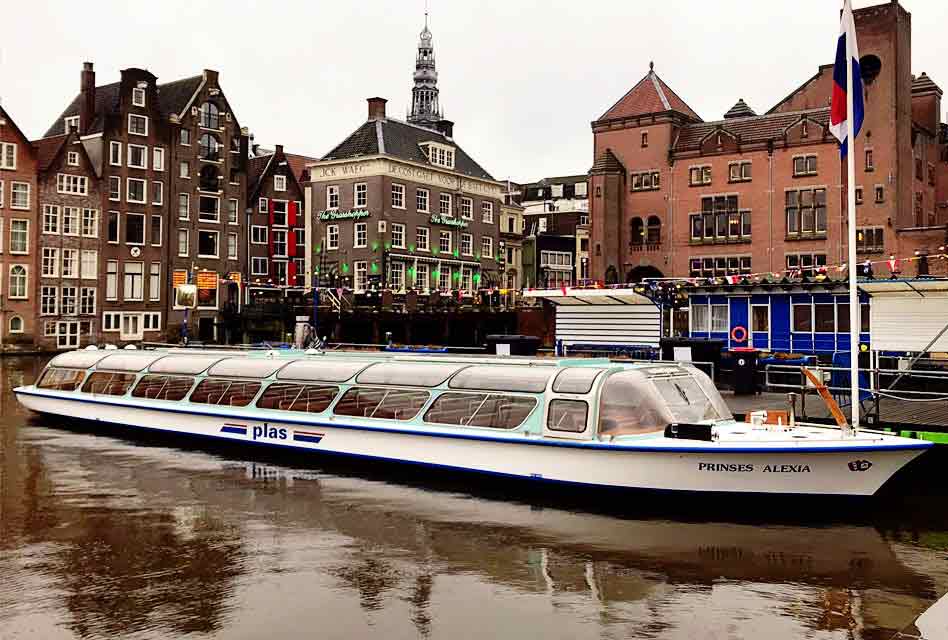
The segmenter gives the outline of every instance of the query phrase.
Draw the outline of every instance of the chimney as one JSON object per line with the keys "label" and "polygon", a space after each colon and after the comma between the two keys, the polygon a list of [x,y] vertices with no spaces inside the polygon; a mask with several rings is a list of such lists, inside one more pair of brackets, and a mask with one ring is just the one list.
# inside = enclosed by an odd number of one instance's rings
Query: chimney
{"label": "chimney", "polygon": [[440,119],[436,124],[436,129],[443,134],[446,138],[453,138],[453,122],[449,120],[445,119]]}
{"label": "chimney", "polygon": [[386,106],[387,100],[380,97],[367,98],[368,108],[368,120],[385,119],[386,117]]}
{"label": "chimney", "polygon": [[84,62],[81,74],[79,115],[80,119],[79,132],[84,135],[89,128],[95,115],[95,75],[92,62]]}
{"label": "chimney", "polygon": [[217,88],[218,85],[219,73],[218,71],[209,69],[203,69],[203,76],[205,80],[210,87]]}
{"label": "chimney", "polygon": [[282,157],[284,154],[284,149],[282,144],[279,144],[275,145],[275,156],[278,157]]}

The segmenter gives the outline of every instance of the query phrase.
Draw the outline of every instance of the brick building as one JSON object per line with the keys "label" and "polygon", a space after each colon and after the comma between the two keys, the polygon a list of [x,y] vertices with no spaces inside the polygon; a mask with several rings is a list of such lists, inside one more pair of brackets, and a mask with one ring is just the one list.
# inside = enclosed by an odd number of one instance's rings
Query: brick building
{"label": "brick building", "polygon": [[[611,283],[637,281],[643,277],[708,276],[785,271],[844,263],[846,254],[845,169],[828,125],[833,67],[828,64],[761,116],[740,100],[719,121],[705,122],[650,67],[645,77],[592,124],[595,160],[589,176],[592,193],[590,241],[591,277]],[[941,91],[927,75],[911,76],[911,15],[895,1],[854,11],[865,87],[865,122],[856,143],[858,252],[861,260],[936,251],[945,241],[948,199],[944,153],[944,126],[940,121]]]}
{"label": "brick building", "polygon": [[588,244],[588,239],[584,238],[584,231],[589,225],[587,175],[577,175],[545,178],[537,182],[520,185],[520,201],[524,208],[524,230],[523,271],[524,287],[556,287],[572,285],[586,277],[587,262],[580,262],[584,255],[580,243]]}
{"label": "brick building", "polygon": [[28,139],[5,110],[0,106],[0,266],[0,344],[32,345],[37,334],[35,283],[36,274],[35,233],[37,215],[36,154]]}
{"label": "brick building", "polygon": [[101,323],[97,321],[100,302],[105,298],[99,262],[102,195],[95,161],[89,156],[76,128],[72,127],[68,134],[52,136],[33,142],[38,164],[38,182],[39,221],[37,232],[37,271],[35,294],[39,302],[40,326],[36,340],[37,345],[45,349],[73,348],[101,342],[104,338]]}
{"label": "brick building", "polygon": [[[89,325],[91,333],[109,342],[178,339],[184,310],[174,307],[174,285],[189,279],[198,285],[198,308],[190,316],[190,333],[206,340],[236,338],[227,322],[237,317],[241,280],[245,280],[246,252],[238,251],[246,242],[246,153],[246,132],[240,128],[220,88],[216,71],[206,70],[200,75],[160,85],[148,70],[132,68],[121,71],[121,81],[96,87],[93,64],[86,62],[81,72],[80,92],[48,130],[44,140],[65,136],[75,127],[85,154],[69,174],[84,171],[90,182],[88,193],[99,193],[98,272],[104,286],[97,292],[96,313],[100,320]],[[64,346],[57,335],[60,327],[66,330],[65,344],[75,342],[72,333],[80,320],[60,321],[61,312],[83,307],[71,304],[72,284],[49,284],[41,288],[40,314],[55,321],[58,332],[44,335]],[[62,236],[62,222],[55,219],[57,205],[62,213],[61,192],[56,192],[40,235]],[[83,197],[91,210],[91,196],[80,193],[67,194]],[[52,147],[54,142],[39,141],[39,147]]]}

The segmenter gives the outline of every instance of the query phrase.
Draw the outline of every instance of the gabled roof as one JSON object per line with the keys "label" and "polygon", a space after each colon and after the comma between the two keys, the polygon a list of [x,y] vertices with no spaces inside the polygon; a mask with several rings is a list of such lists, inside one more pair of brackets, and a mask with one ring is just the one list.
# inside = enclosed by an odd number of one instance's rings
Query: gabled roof
{"label": "gabled roof", "polygon": [[296,154],[285,153],[285,157],[297,180],[301,181],[307,165],[318,161],[318,158]]}
{"label": "gabled roof", "polygon": [[590,174],[615,173],[625,173],[623,164],[608,147],[595,159],[593,167],[590,170]]}
{"label": "gabled roof", "polygon": [[[253,199],[258,192],[261,183],[271,171],[271,166],[277,157],[276,151],[268,154],[249,158],[247,167],[248,179],[248,191]],[[282,153],[282,157],[287,163],[296,182],[300,183],[307,164],[318,161],[318,159],[302,155]]]}
{"label": "gabled roof", "polygon": [[420,145],[425,142],[436,142],[454,147],[455,171],[472,177],[494,181],[493,177],[475,161],[452,139],[435,130],[390,118],[370,120],[361,125],[341,143],[324,156],[321,160],[333,160],[383,154],[422,164],[430,164]]}
{"label": "gabled roof", "polygon": [[13,128],[17,133],[25,142],[29,143],[29,140],[18,126],[14,120],[4,108],[0,105],[0,120],[5,120],[5,125]]}
{"label": "gabled roof", "polygon": [[654,71],[653,66],[650,62],[650,70],[638,83],[597,120],[608,120],[671,112],[679,113],[689,119],[698,122],[703,121]]}
{"label": "gabled roof", "polygon": [[756,116],[732,118],[713,122],[689,124],[682,127],[673,147],[675,151],[697,149],[706,138],[717,129],[734,136],[743,144],[766,142],[768,140],[781,138],[789,127],[805,118],[825,127],[829,124],[829,107],[811,110],[794,112],[781,112]]}
{"label": "gabled roof", "polygon": [[[182,111],[190,100],[203,80],[203,74],[157,85],[159,97],[159,111],[165,116]],[[116,82],[95,87],[95,108],[93,120],[88,129],[89,134],[99,133],[104,130],[106,116],[119,112],[121,82]],[[66,134],[64,118],[79,115],[81,94],[77,94],[73,100],[46,132],[44,138]]]}
{"label": "gabled roof", "polygon": [[247,160],[247,176],[248,192],[253,193],[256,191],[257,184],[266,171],[274,156],[272,153],[268,155],[252,157]]}
{"label": "gabled roof", "polygon": [[62,135],[44,138],[31,142],[36,153],[38,169],[41,173],[47,170],[56,158],[69,136],[64,134]]}

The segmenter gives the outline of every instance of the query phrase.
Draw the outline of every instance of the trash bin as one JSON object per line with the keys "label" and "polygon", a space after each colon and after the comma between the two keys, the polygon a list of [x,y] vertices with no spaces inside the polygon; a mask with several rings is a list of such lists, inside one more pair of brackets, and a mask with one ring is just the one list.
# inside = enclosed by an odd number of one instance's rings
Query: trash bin
{"label": "trash bin", "polygon": [[[722,350],[724,346],[724,341],[683,337],[667,337],[661,339],[660,345],[661,349],[661,356],[663,360],[692,362],[716,381],[719,377]],[[704,363],[711,363],[711,367]]]}
{"label": "trash bin", "polygon": [[485,337],[488,345],[488,353],[493,353],[497,355],[508,355],[535,356],[539,348],[541,341],[539,337],[523,335],[490,334]]}
{"label": "trash bin", "polygon": [[735,395],[748,395],[757,393],[758,389],[757,378],[758,351],[749,347],[737,347],[732,350],[733,389]]}

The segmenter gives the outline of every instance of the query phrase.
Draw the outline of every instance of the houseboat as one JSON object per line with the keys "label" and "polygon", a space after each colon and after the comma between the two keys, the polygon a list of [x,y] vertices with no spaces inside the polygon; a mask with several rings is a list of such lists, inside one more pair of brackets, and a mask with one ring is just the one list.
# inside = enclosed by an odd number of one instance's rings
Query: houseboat
{"label": "houseboat", "polygon": [[505,357],[271,351],[231,353],[179,349],[146,351],[91,348],[59,354],[47,365],[34,385],[14,389],[19,401],[33,411],[62,418],[92,421],[105,432],[117,425],[330,454],[414,464],[506,477],[531,482],[550,482],[599,487],[664,491],[869,496],[932,444],[869,431],[851,432],[815,425],[737,423],[708,377],[691,365],[674,363],[622,363],[601,359],[544,359]]}

